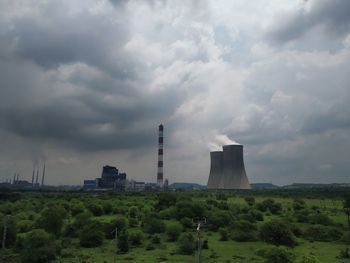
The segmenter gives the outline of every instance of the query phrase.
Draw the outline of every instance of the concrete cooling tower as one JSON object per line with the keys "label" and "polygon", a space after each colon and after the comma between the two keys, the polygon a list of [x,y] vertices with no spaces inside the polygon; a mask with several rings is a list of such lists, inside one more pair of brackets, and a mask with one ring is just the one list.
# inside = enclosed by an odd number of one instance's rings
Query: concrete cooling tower
{"label": "concrete cooling tower", "polygon": [[210,152],[210,156],[211,162],[210,172],[208,182],[207,184],[208,188],[212,188],[215,189],[219,187],[221,176],[222,178],[223,168],[223,152],[221,151],[213,151],[215,152]]}
{"label": "concrete cooling tower", "polygon": [[250,189],[250,185],[246,174],[245,169],[243,157],[243,145],[227,145],[223,146],[223,152],[210,152],[211,160],[211,165],[209,178],[207,186],[210,189]]}

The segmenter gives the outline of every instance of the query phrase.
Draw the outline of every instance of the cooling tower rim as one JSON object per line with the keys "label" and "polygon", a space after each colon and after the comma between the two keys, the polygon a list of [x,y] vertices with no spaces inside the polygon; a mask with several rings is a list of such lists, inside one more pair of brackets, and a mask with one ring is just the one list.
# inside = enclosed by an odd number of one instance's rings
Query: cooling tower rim
{"label": "cooling tower rim", "polygon": [[223,148],[230,148],[239,147],[243,147],[243,145],[241,144],[232,144],[228,145],[223,145]]}
{"label": "cooling tower rim", "polygon": [[223,153],[223,151],[211,151],[210,154],[216,154]]}

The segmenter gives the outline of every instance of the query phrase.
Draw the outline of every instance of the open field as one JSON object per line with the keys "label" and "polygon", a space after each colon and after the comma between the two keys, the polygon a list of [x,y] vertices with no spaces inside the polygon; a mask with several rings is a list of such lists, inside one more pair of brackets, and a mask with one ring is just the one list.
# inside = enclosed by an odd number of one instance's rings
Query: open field
{"label": "open field", "polygon": [[[114,229],[118,229],[118,247],[117,262],[198,262],[196,226],[192,222],[193,218],[206,218],[207,222],[201,228],[202,255],[201,262],[287,262],[350,262],[345,250],[350,247],[350,236],[347,217],[344,211],[343,188],[342,192],[334,191],[325,198],[319,193],[314,195],[280,190],[280,193],[268,191],[208,192],[209,191],[193,192],[126,194],[61,193],[16,193],[10,192],[1,194],[0,209],[1,221],[7,224],[7,249],[1,251],[0,262],[87,262],[94,262],[98,263],[113,262],[116,249]],[[277,253],[287,254],[288,260],[280,256],[280,261],[272,261],[268,254],[276,248],[284,250]],[[305,256],[311,261],[306,261]],[[278,225],[282,227],[274,229]]]}

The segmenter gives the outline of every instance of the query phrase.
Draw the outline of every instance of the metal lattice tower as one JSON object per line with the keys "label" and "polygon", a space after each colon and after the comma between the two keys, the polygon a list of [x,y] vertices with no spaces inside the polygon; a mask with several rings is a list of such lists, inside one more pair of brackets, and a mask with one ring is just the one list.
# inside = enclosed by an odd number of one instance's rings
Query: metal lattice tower
{"label": "metal lattice tower", "polygon": [[159,126],[158,149],[158,160],[157,179],[157,184],[162,187],[163,185],[163,153],[164,155],[163,147],[164,139],[163,135],[164,131],[164,127],[161,123]]}

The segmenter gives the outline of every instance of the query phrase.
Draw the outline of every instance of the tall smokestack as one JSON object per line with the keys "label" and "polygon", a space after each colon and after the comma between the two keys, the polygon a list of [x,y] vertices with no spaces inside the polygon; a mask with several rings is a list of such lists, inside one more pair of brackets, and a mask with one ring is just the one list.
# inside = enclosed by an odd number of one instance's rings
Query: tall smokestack
{"label": "tall smokestack", "polygon": [[34,183],[35,173],[35,166],[33,165],[32,179],[31,184],[32,182],[32,187],[34,187]]}
{"label": "tall smokestack", "polygon": [[250,189],[250,185],[246,174],[243,157],[243,145],[237,145],[227,145],[223,146],[223,160],[224,166],[222,179],[219,184],[219,188],[232,189]]}
{"label": "tall smokestack", "polygon": [[19,181],[19,173],[17,173],[17,181]]}
{"label": "tall smokestack", "polygon": [[13,182],[14,185],[16,181],[16,173],[14,173]]}
{"label": "tall smokestack", "polygon": [[163,153],[164,155],[163,147],[164,139],[163,135],[164,131],[164,127],[161,123],[159,126],[158,149],[158,160],[157,179],[157,183],[159,186],[163,186]]}
{"label": "tall smokestack", "polygon": [[44,161],[43,171],[42,178],[41,186],[43,187],[44,185],[44,179],[45,177],[46,165]]}
{"label": "tall smokestack", "polygon": [[211,161],[209,178],[208,180],[207,187],[210,189],[215,189],[219,188],[219,183],[220,183],[223,171],[223,152],[221,151],[212,151],[214,152],[210,152],[210,157]]}
{"label": "tall smokestack", "polygon": [[38,186],[39,170],[39,166],[36,173],[36,177],[35,186]]}

